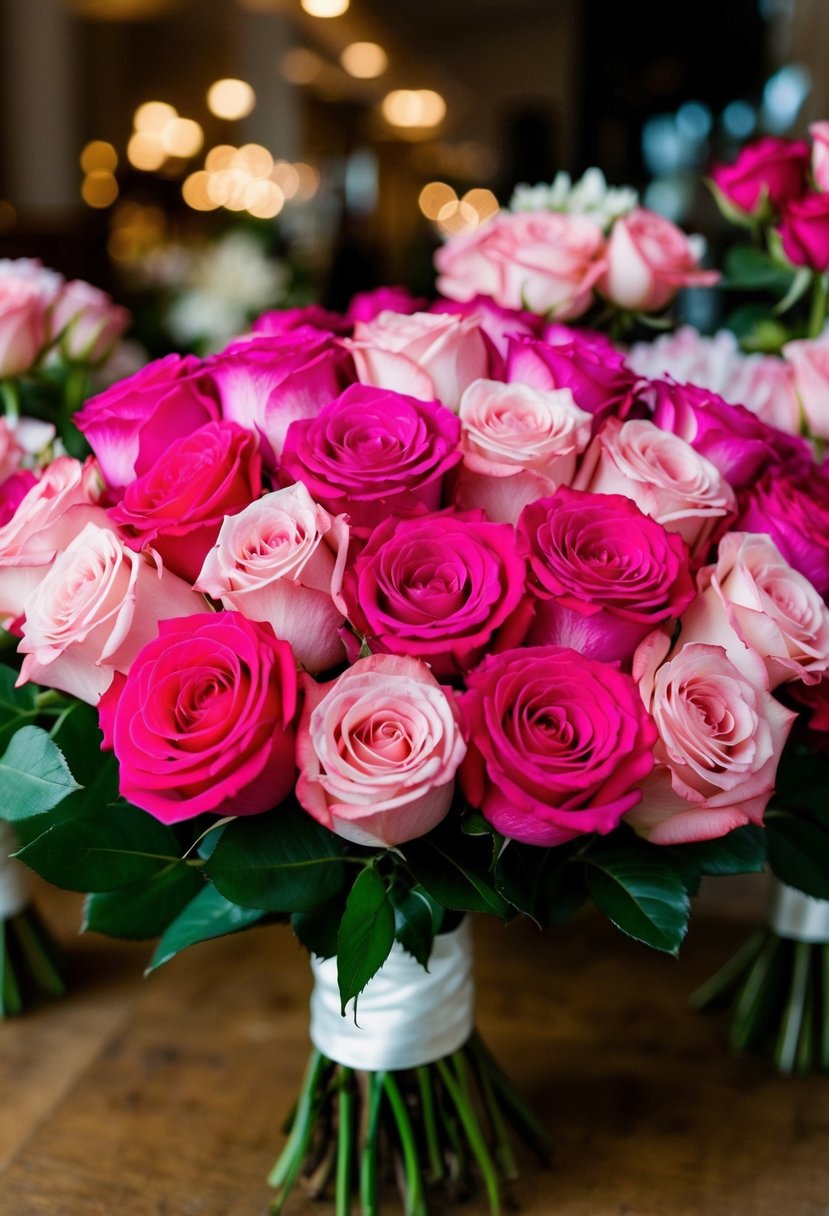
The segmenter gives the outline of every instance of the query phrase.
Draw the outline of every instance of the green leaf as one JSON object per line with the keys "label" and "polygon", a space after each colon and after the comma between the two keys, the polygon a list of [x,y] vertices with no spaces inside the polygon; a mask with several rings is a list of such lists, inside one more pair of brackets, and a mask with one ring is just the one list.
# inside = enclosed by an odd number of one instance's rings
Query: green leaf
{"label": "green leaf", "polygon": [[789,291],[796,276],[795,270],[782,265],[763,250],[750,245],[736,245],[728,250],[725,259],[725,278],[723,284],[726,289],[755,291],[767,291],[777,296],[785,296]]}
{"label": "green leaf", "polygon": [[310,911],[336,894],[343,882],[340,839],[294,805],[287,804],[268,814],[237,819],[226,828],[206,865],[207,873],[220,892],[233,902],[243,906],[285,913]]}
{"label": "green leaf", "polygon": [[88,895],[84,908],[83,930],[98,932],[113,937],[135,940],[153,938],[160,935],[204,885],[203,880],[195,868],[179,862],[159,871],[149,878],[113,892],[96,893]]}
{"label": "green leaf", "polygon": [[28,725],[18,729],[0,761],[0,803],[3,818],[11,822],[41,814],[54,808],[69,794],[81,788],[74,779],[60,750],[46,732],[37,727]]}
{"label": "green leaf", "polygon": [[290,918],[292,928],[298,940],[309,952],[323,959],[334,957],[337,952],[337,935],[343,911],[343,902],[340,895],[307,913],[294,913]]}
{"label": "green leaf", "polygon": [[432,949],[434,938],[442,917],[442,909],[436,904],[422,887],[404,888],[396,885],[389,891],[394,912],[395,928],[395,938],[409,954],[426,969]]}
{"label": "green leaf", "polygon": [[584,904],[588,897],[585,869],[579,858],[575,857],[551,870],[544,885],[541,907],[541,923],[546,927],[556,927],[564,923]]}
{"label": "green leaf", "polygon": [[778,354],[782,347],[793,335],[783,324],[773,318],[767,305],[759,304],[747,304],[736,309],[726,318],[725,326],[734,333],[744,351]]}
{"label": "green leaf", "polygon": [[782,299],[771,309],[775,316],[781,315],[794,306],[806,293],[812,285],[813,277],[812,271],[806,267],[801,267],[797,271],[788,290]]}
{"label": "green leaf", "polygon": [[[82,702],[74,701],[62,713],[50,732],[50,736],[60,749],[76,779],[85,787],[89,786],[99,777],[102,768],[113,764],[117,775],[117,763],[112,752],[102,752],[101,745],[103,737],[98,725],[98,713],[93,707]],[[114,790],[117,795],[117,779]]]}
{"label": "green leaf", "polygon": [[671,857],[685,878],[689,893],[694,894],[698,888],[700,875],[715,876],[762,872],[766,863],[766,835],[762,828],[752,825],[748,825],[734,830],[723,837],[709,841],[683,845],[670,850]]}
{"label": "green leaf", "polygon": [[394,943],[395,929],[395,915],[382,880],[373,868],[368,867],[359,874],[349,894],[337,938],[337,969],[342,1015],[349,1000],[354,998],[356,1015],[356,999],[386,960]]}
{"label": "green leaf", "polygon": [[169,961],[184,949],[200,942],[213,939],[245,929],[260,921],[265,914],[262,910],[243,908],[233,903],[220,894],[213,885],[206,885],[190,902],[163,933],[150,962],[147,973],[151,972]]}
{"label": "green leaf", "polygon": [[143,811],[127,803],[117,803],[93,815],[60,821],[19,851],[17,856],[48,881],[70,890],[99,892],[112,891],[150,877],[180,859],[176,837],[171,830]]}
{"label": "green leaf", "polygon": [[624,845],[615,847],[611,845],[584,854],[588,890],[596,904],[622,932],[656,949],[676,955],[687,928],[689,900],[680,876],[666,864],[666,859],[650,855],[647,849]]}
{"label": "green leaf", "polygon": [[35,719],[37,713],[35,701],[37,688],[28,682],[19,688],[14,687],[18,672],[4,664],[0,664],[0,738],[3,742],[13,734],[15,730],[27,720]]}
{"label": "green leaf", "polygon": [[496,889],[517,911],[539,921],[539,904],[546,870],[553,855],[551,850],[510,841],[503,849],[498,859],[495,874]]}
{"label": "green leaf", "polygon": [[781,881],[817,899],[829,899],[829,825],[783,810],[776,808],[766,811],[765,820],[770,868]]}
{"label": "green leaf", "polygon": [[491,843],[484,837],[459,837],[457,841],[438,834],[401,846],[411,874],[436,902],[445,908],[461,911],[484,911],[506,919],[510,916],[509,906],[486,876],[492,864]]}

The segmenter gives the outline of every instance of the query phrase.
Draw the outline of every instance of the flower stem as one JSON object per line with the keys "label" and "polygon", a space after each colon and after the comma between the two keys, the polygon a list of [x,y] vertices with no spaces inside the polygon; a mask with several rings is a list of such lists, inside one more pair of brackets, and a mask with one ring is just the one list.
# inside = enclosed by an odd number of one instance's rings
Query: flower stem
{"label": "flower stem", "polygon": [[766,935],[764,930],[760,930],[749,938],[731,959],[693,993],[690,998],[692,1006],[697,1010],[702,1010],[716,1005],[728,999],[743,979],[747,966],[754,961],[762,946]]}
{"label": "flower stem", "polygon": [[429,1068],[421,1065],[417,1070],[417,1076],[420,1095],[425,1138],[430,1167],[430,1181],[436,1183],[442,1179],[444,1172],[443,1161],[439,1143],[435,1113],[434,1093]]}
{"label": "flower stem", "polygon": [[446,1060],[438,1060],[436,1066],[439,1074],[452,1100],[482,1175],[492,1216],[499,1216],[501,1210],[499,1185],[496,1171],[482,1132],[470,1100],[465,1064],[460,1053],[456,1053],[450,1058],[455,1072],[454,1077]]}
{"label": "flower stem", "polygon": [[287,1143],[269,1176],[268,1181],[272,1187],[283,1190],[283,1194],[275,1202],[272,1209],[274,1213],[278,1213],[301,1170],[311,1136],[316,1103],[315,1097],[320,1078],[329,1061],[318,1051],[313,1050],[302,1085],[295,1117]]}
{"label": "flower stem", "polygon": [[729,1045],[732,1050],[738,1052],[743,1050],[755,1040],[757,1030],[762,1024],[773,991],[767,982],[780,946],[780,942],[776,935],[769,935],[764,943],[749,972],[744,986],[736,1003],[729,1035]]}
{"label": "flower stem", "polygon": [[813,277],[811,306],[808,327],[808,337],[813,338],[820,336],[826,320],[827,302],[827,278],[825,274],[816,272]]}
{"label": "flower stem", "polygon": [[22,1011],[22,998],[8,950],[9,922],[5,922],[0,925],[0,972],[2,979],[2,985],[0,989],[0,1016],[4,1017],[19,1015]]}
{"label": "flower stem", "polygon": [[810,945],[806,942],[795,942],[794,947],[794,964],[791,989],[775,1052],[775,1062],[782,1073],[787,1074],[793,1073],[797,1057],[797,1048],[806,1006],[808,991]]}
{"label": "flower stem", "polygon": [[0,398],[2,398],[3,405],[6,418],[12,423],[18,420],[20,416],[20,397],[18,385],[16,381],[12,379],[2,379],[0,382]]}
{"label": "flower stem", "polygon": [[378,1211],[377,1196],[377,1144],[380,1110],[383,1094],[384,1072],[367,1073],[367,1104],[366,1131],[362,1146],[360,1165],[360,1196],[363,1216],[377,1216]]}
{"label": "flower stem", "polygon": [[350,1216],[351,1206],[351,1172],[353,1141],[353,1094],[351,1086],[351,1070],[343,1068],[340,1072],[339,1081],[338,1113],[338,1138],[335,1212],[337,1216]]}
{"label": "flower stem", "polygon": [[386,1072],[383,1077],[383,1087],[390,1104],[397,1128],[403,1153],[403,1159],[406,1185],[405,1206],[406,1216],[428,1216],[425,1200],[414,1132],[399,1088],[392,1073]]}
{"label": "flower stem", "polygon": [[534,1150],[544,1166],[551,1162],[552,1150],[549,1134],[522,1100],[476,1032],[469,1041],[469,1047],[475,1057],[480,1060],[481,1067],[487,1068],[496,1091],[500,1097],[508,1116],[518,1132]]}

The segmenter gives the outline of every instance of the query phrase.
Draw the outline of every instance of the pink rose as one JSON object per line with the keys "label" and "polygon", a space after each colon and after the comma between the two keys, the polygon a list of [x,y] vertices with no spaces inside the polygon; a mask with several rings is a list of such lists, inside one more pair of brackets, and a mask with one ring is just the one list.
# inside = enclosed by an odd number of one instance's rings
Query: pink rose
{"label": "pink rose", "polygon": [[[4,527],[10,521],[23,500],[33,486],[38,482],[32,470],[22,469],[3,480],[0,484],[0,528]],[[0,557],[0,567],[3,561]]]}
{"label": "pink rose", "polygon": [[352,325],[339,313],[327,310],[316,304],[291,308],[271,310],[259,316],[251,326],[252,333],[257,336],[280,336],[299,329],[313,328],[324,333],[343,334],[348,333]]}
{"label": "pink rose", "polygon": [[354,359],[359,382],[430,401],[436,400],[456,412],[463,391],[475,380],[488,377],[490,369],[489,349],[476,318],[430,313],[417,313],[405,316],[383,311],[371,321],[355,323],[353,340],[345,340]]}
{"label": "pink rose", "polygon": [[50,330],[52,338],[59,338],[62,351],[70,361],[95,365],[105,360],[130,323],[130,313],[125,309],[116,305],[106,293],[82,280],[67,282],[58,296],[50,315]]}
{"label": "pink rose", "polygon": [[144,471],[169,444],[219,416],[215,387],[200,360],[192,356],[170,355],[151,363],[129,378],[121,381],[86,402],[81,410],[74,415],[74,422],[86,437],[98,460],[109,487],[122,488],[132,481],[138,471]]}
{"label": "pink rose", "polygon": [[493,521],[515,523],[525,504],[552,493],[558,484],[568,484],[574,474],[578,455],[588,446],[592,425],[592,416],[576,407],[569,389],[541,391],[524,384],[482,380],[472,383],[461,399],[459,414],[462,426],[463,465],[454,484],[453,501],[463,509],[481,507]]}
{"label": "pink rose", "polygon": [[118,525],[128,545],[138,550],[150,545],[157,550],[167,567],[192,583],[198,576],[208,551],[216,541],[224,517],[240,511],[261,493],[261,463],[255,436],[232,422],[208,422],[188,436],[174,441],[148,471],[127,486],[121,502],[110,510],[111,517]]}
{"label": "pink rose", "polygon": [[0,485],[20,468],[24,455],[24,450],[17,435],[16,427],[11,424],[8,418],[2,416],[0,420]]}
{"label": "pink rose", "polygon": [[[438,299],[431,307],[431,312],[471,317],[476,320],[502,360],[506,358],[510,336],[538,337],[542,319],[537,315],[526,310],[502,307],[489,297],[480,294],[466,301]],[[494,369],[499,375],[501,369]]]}
{"label": "pink rose", "polygon": [[358,661],[335,681],[323,686],[305,678],[305,703],[296,744],[300,774],[296,791],[299,802],[311,816],[341,837],[361,845],[390,847],[423,836],[445,817],[452,801],[455,774],[466,750],[451,701],[424,663],[414,659],[387,655],[374,655]]}
{"label": "pink rose", "polygon": [[350,621],[367,639],[371,649],[418,657],[430,664],[438,676],[456,675],[477,663],[499,630],[505,630],[510,645],[520,642],[526,629],[526,615],[517,611],[524,597],[525,568],[516,548],[514,530],[507,525],[487,522],[481,511],[462,515],[447,512],[406,520],[387,519],[376,528],[345,579],[343,593]]}
{"label": "pink rose", "polygon": [[205,602],[185,582],[164,569],[157,557],[153,563],[127,549],[113,531],[89,522],[56,558],[27,603],[19,650],[24,656],[19,682],[31,681],[64,691],[94,705],[110,685],[116,672],[127,673],[139,650],[157,634],[159,619],[170,616],[191,616],[194,612],[209,611]]}
{"label": "pink rose", "polygon": [[733,164],[715,166],[710,174],[714,183],[727,200],[743,213],[755,215],[761,212],[766,201],[776,210],[804,192],[809,158],[809,148],[806,142],[770,137],[765,137],[744,147]]}
{"label": "pink rose", "polygon": [[627,822],[655,844],[671,845],[717,838],[747,823],[759,824],[774,787],[778,761],[795,716],[765,691],[763,663],[756,657],[755,680],[748,679],[728,658],[723,647],[692,643],[682,646],[667,663],[663,661],[671,642],[658,631],[637,652],[633,670],[644,702],[656,722],[659,738],[655,749],[656,769],[644,785],[644,796],[640,804],[626,815]]}
{"label": "pink rose", "polygon": [[821,193],[813,193],[790,201],[783,211],[779,230],[784,253],[793,265],[807,267],[816,272],[825,272],[829,266],[829,196]]}
{"label": "pink rose", "polygon": [[783,348],[783,354],[794,375],[794,386],[802,406],[810,434],[816,438],[829,439],[829,334],[824,334],[820,338],[789,342]]}
{"label": "pink rose", "polygon": [[295,664],[289,644],[276,639],[269,625],[249,621],[237,612],[218,612],[160,621],[159,635],[138,653],[121,688],[114,684],[99,706],[102,727],[119,761],[120,794],[164,823],[175,823],[207,812],[222,816],[253,815],[277,806],[292,792],[295,776],[294,747],[298,692]]}
{"label": "pink rose", "polygon": [[812,140],[811,155],[811,166],[812,174],[816,188],[820,191],[825,192],[829,189],[829,122],[821,121],[810,124],[809,131]]}
{"label": "pink rose", "polygon": [[466,301],[480,295],[489,296],[503,307],[551,315],[564,320],[582,315],[592,303],[594,285],[604,270],[604,239],[600,227],[585,216],[540,211],[529,213],[502,212],[473,232],[450,239],[434,256],[439,273],[437,288],[447,298]]}
{"label": "pink rose", "polygon": [[355,294],[348,306],[345,316],[346,321],[351,325],[357,322],[370,322],[383,312],[391,312],[396,314],[407,315],[423,311],[428,304],[424,298],[413,297],[405,287],[397,286],[378,288]]}
{"label": "pink rose", "polygon": [[19,376],[28,371],[37,359],[46,341],[46,306],[42,293],[37,284],[32,279],[0,275],[0,379]]}
{"label": "pink rose", "polygon": [[771,469],[745,494],[741,514],[733,527],[744,532],[767,533],[775,543],[785,559],[811,582],[821,596],[829,598],[829,479],[814,465],[804,464],[801,468],[781,471]]}
{"label": "pink rose", "polygon": [[283,478],[304,482],[313,498],[332,514],[348,513],[353,534],[359,537],[368,536],[376,524],[389,515],[407,516],[439,507],[444,475],[462,458],[458,446],[461,426],[457,417],[442,405],[367,386],[353,385],[311,419],[292,422],[286,437],[281,468]]}
{"label": "pink rose", "polygon": [[768,535],[730,532],[720,542],[717,563],[698,572],[699,594],[682,620],[682,642],[698,642],[722,646],[735,666],[751,679],[756,671],[755,655],[765,664],[768,689],[773,690],[784,681],[797,680],[815,684],[829,668],[829,610],[810,582],[786,562]]}
{"label": "pink rose", "polygon": [[527,639],[529,645],[566,645],[596,660],[628,663],[640,641],[656,626],[680,616],[694,597],[687,549],[680,538],[643,514],[630,499],[619,495],[582,493],[561,486],[553,496],[530,504],[523,510],[518,525],[519,549],[527,558],[529,573],[528,583],[537,611]]}
{"label": "pink rose", "polygon": [[641,797],[641,784],[652,769],[656,733],[631,677],[564,647],[527,647],[490,656],[466,678],[470,690],[459,699],[469,750],[460,775],[465,795],[504,836],[531,844],[551,847],[585,833],[612,831]]}
{"label": "pink rose", "polygon": [[642,511],[682,537],[695,557],[704,554],[713,533],[736,508],[734,492],[714,465],[700,455],[683,439],[662,430],[649,421],[636,419],[623,423],[609,417],[586,453],[573,488],[608,494],[621,494],[633,500]]}
{"label": "pink rose", "polygon": [[562,326],[554,329],[555,342],[516,338],[509,341],[505,379],[509,382],[525,383],[542,390],[569,388],[576,405],[599,420],[610,414],[626,418],[635,404],[634,393],[638,379],[626,366],[624,356],[598,335],[594,339],[584,338],[583,331],[569,330]]}
{"label": "pink rose", "polygon": [[195,587],[251,619],[270,623],[276,636],[290,643],[298,663],[311,673],[325,672],[346,658],[340,631],[344,625],[344,613],[339,596],[348,546],[348,527],[343,517],[333,518],[312,500],[303,484],[298,483],[257,499],[240,512],[224,518],[215,547],[209,551]]}
{"label": "pink rose", "polygon": [[597,287],[604,296],[623,309],[649,313],[663,310],[672,300],[681,287],[711,285],[719,280],[719,272],[702,270],[699,265],[700,256],[693,240],[664,217],[641,208],[637,208],[613,222],[606,253],[606,269]]}

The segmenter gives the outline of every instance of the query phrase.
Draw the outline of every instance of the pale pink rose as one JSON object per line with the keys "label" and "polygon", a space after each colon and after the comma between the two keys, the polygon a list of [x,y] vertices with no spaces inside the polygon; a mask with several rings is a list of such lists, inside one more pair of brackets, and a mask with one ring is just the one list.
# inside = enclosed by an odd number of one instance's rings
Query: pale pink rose
{"label": "pale pink rose", "polygon": [[677,436],[662,430],[649,421],[636,419],[623,423],[611,417],[606,421],[588,449],[574,482],[574,488],[600,493],[621,494],[631,498],[643,512],[660,522],[667,530],[678,533],[697,557],[703,555],[713,532],[736,507],[734,492],[713,464],[697,453],[691,445]]}
{"label": "pale pink rose", "polygon": [[304,485],[297,483],[256,500],[238,514],[225,517],[215,547],[209,551],[195,588],[220,600],[225,608],[235,610],[252,620],[270,623],[277,637],[290,643],[299,664],[312,673],[324,672],[344,661],[346,656],[340,632],[344,625],[344,611],[338,606],[350,532],[343,516],[332,517],[312,499]]}
{"label": "pale pink rose", "polygon": [[788,733],[797,715],[780,705],[764,687],[765,670],[757,655],[753,681],[730,662],[723,647],[692,643],[682,646],[668,662],[662,662],[671,640],[659,631],[642,643],[634,658],[633,677],[638,680],[643,701],[655,721],[659,736],[654,752],[657,767],[643,783],[643,800],[625,816],[630,824],[653,843],[671,845],[717,838],[746,823],[760,824],[774,788],[777,767]]}
{"label": "pale pink rose", "polygon": [[488,377],[490,368],[490,351],[477,317],[430,313],[401,314],[385,311],[368,322],[356,321],[353,339],[344,342],[351,352],[361,383],[398,392],[424,400],[436,400],[456,412],[463,392],[473,380]]}
{"label": "pale pink rose", "polygon": [[295,792],[300,803],[313,818],[346,839],[365,846],[394,846],[424,835],[446,816],[452,801],[455,774],[467,750],[452,701],[425,664],[416,658],[380,654],[359,660],[334,682],[322,685],[305,676],[305,702],[297,740],[297,762],[301,771]]}
{"label": "pale pink rose", "polygon": [[57,557],[27,603],[19,651],[25,655],[18,683],[31,681],[64,691],[95,706],[118,672],[126,675],[140,649],[156,637],[160,620],[210,611],[205,601],[185,581],[165,570],[152,550],[143,555],[133,552],[111,531],[89,522]]}
{"label": "pale pink rose", "polygon": [[90,520],[96,519],[100,526],[108,526],[108,518],[104,509],[96,505],[104,487],[96,463],[90,459],[84,464],[69,456],[57,458],[48,465],[40,479],[26,493],[11,518],[0,530],[0,619],[16,619],[24,613],[29,599],[56,556]]}
{"label": "pale pink rose", "polygon": [[815,186],[819,191],[826,192],[829,188],[829,121],[824,120],[810,124],[809,131],[812,140],[811,157],[811,168]]}
{"label": "pale pink rose", "polygon": [[24,450],[16,433],[16,429],[6,417],[0,417],[0,484],[20,469],[24,454]]}
{"label": "pale pink rose", "polygon": [[56,300],[50,314],[50,333],[53,339],[59,339],[62,351],[70,361],[97,364],[104,361],[129,324],[131,316],[127,310],[115,304],[109,295],[85,281],[75,279],[65,285]]}
{"label": "pale pink rose", "polygon": [[438,273],[437,288],[447,298],[465,301],[479,295],[489,296],[503,307],[546,314],[562,320],[578,317],[586,311],[592,302],[594,285],[605,269],[603,236],[600,227],[585,216],[544,211],[521,213],[503,211],[471,233],[452,238],[434,255]]}
{"label": "pale pink rose", "polygon": [[717,565],[703,568],[698,575],[699,594],[682,617],[682,642],[699,642],[723,646],[732,663],[751,677],[756,669],[754,656],[759,656],[765,665],[769,690],[788,680],[801,680],[809,684],[819,681],[829,667],[829,610],[808,579],[788,564],[769,535],[730,531],[720,542]]}
{"label": "pale pink rose", "polygon": [[478,380],[468,387],[461,400],[459,413],[462,429],[463,464],[455,484],[452,501],[463,510],[481,506],[492,521],[516,523],[525,504],[552,494],[558,485],[568,485],[575,471],[578,456],[589,444],[593,417],[576,406],[569,388],[542,391],[520,383],[507,384],[489,380]]}
{"label": "pale pink rose", "polygon": [[719,272],[702,270],[699,265],[699,253],[692,239],[664,217],[642,208],[637,208],[615,221],[608,240],[606,255],[607,268],[599,283],[601,293],[621,308],[643,312],[660,311],[668,305],[681,287],[710,285],[719,281]]}
{"label": "pale pink rose", "polygon": [[0,379],[22,375],[30,369],[37,359],[46,341],[46,305],[40,288],[34,279],[0,276]]}
{"label": "pale pink rose", "polygon": [[793,372],[795,389],[803,409],[809,431],[814,438],[829,439],[829,330],[819,338],[788,342],[783,348],[783,355]]}

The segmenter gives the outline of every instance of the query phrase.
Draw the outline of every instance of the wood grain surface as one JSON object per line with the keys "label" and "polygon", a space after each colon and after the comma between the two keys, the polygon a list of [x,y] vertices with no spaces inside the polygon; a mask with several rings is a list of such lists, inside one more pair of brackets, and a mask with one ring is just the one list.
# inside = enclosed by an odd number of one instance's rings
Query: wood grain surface
{"label": "wood grain surface", "polygon": [[[623,938],[598,916],[588,915],[560,932],[541,935],[529,924],[476,923],[479,1029],[549,1127],[556,1141],[556,1165],[544,1172],[528,1156],[516,1197],[525,1216],[829,1216],[829,1082],[825,1079],[783,1080],[758,1061],[727,1057],[722,1016],[698,1016],[687,1007],[688,994],[739,944],[762,911],[762,884],[746,879],[713,884],[699,900],[679,963]],[[0,1027],[0,1211],[3,1216],[266,1216],[270,1198],[264,1178],[283,1140],[280,1129],[300,1079],[307,1052],[308,959],[283,927],[260,929],[195,948],[146,981],[142,975],[149,947],[76,936],[79,906],[74,898],[41,891],[41,905],[66,940],[73,987],[68,997]],[[327,1208],[299,1197],[288,1208],[292,1216],[326,1216]],[[486,1206],[479,1198],[456,1210],[482,1216]]]}

